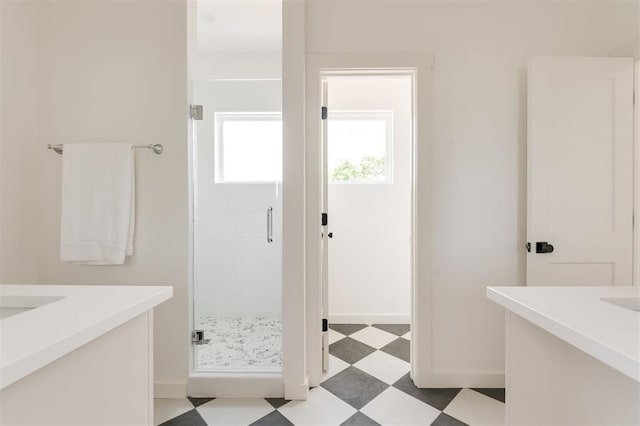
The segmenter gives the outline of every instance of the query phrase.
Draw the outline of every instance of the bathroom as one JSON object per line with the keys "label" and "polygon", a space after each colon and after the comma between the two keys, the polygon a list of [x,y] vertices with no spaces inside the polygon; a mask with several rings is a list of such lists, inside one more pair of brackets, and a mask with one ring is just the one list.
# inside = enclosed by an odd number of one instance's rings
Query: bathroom
{"label": "bathroom", "polygon": [[[505,361],[505,310],[485,297],[486,286],[525,284],[527,271],[527,66],[533,56],[640,58],[640,8],[637,1],[358,1],[318,0],[273,2],[243,0],[251,19],[273,17],[256,11],[263,7],[282,9],[282,51],[268,54],[281,68],[267,70],[272,76],[227,76],[236,79],[282,79],[283,149],[282,184],[269,186],[270,193],[280,196],[281,234],[275,236],[282,248],[281,266],[283,369],[261,385],[250,380],[240,396],[257,397],[249,391],[289,400],[311,399],[322,379],[319,305],[315,300],[320,291],[319,246],[313,243],[320,232],[321,200],[314,196],[318,183],[317,145],[302,145],[317,108],[305,77],[307,55],[420,55],[430,76],[428,91],[430,114],[426,121],[431,149],[429,192],[432,253],[427,255],[431,271],[429,304],[412,305],[431,327],[420,336],[426,349],[416,355],[427,360],[416,374],[431,381],[430,388],[504,388]],[[0,0],[2,57],[0,64],[2,116],[0,154],[0,284],[142,285],[172,286],[174,297],[155,308],[153,342],[154,397],[184,402],[193,371],[194,349],[191,344],[194,316],[194,261],[192,143],[201,123],[190,118],[189,105],[204,104],[207,121],[206,100],[198,99],[197,55],[197,29],[200,18],[196,1],[36,1]],[[135,253],[121,266],[78,266],[59,260],[62,157],[45,147],[76,142],[121,142],[164,145],[161,156],[143,149],[135,152],[136,210]],[[262,227],[267,205],[256,210]],[[249,62],[242,69],[254,71],[258,68]],[[237,382],[222,387],[226,390],[239,386]],[[186,413],[180,404],[176,416]],[[473,425],[473,418],[459,420]]]}

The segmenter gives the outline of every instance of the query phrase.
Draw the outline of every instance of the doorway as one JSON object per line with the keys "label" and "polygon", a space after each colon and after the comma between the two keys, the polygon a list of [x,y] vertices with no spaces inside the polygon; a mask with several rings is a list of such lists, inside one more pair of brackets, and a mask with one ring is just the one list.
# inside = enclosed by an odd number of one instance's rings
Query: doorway
{"label": "doorway", "polygon": [[190,83],[193,99],[190,155],[191,277],[191,335],[190,372],[187,389],[189,395],[207,397],[281,397],[283,393],[283,203],[283,153],[281,60],[282,56],[282,2],[278,0],[258,4],[228,0],[199,0],[194,2],[193,79]]}
{"label": "doorway", "polygon": [[327,93],[327,211],[329,215],[328,234],[328,296],[329,344],[335,343],[348,335],[371,348],[380,349],[400,337],[405,340],[407,363],[411,300],[411,166],[412,76],[405,74],[391,75],[326,76],[324,86]]}
{"label": "doorway", "polygon": [[414,72],[358,70],[343,74],[333,72],[321,74],[323,107],[322,116],[322,201],[326,219],[322,224],[322,284],[323,318],[328,319],[328,326],[323,329],[323,363],[324,378],[336,373],[335,365],[361,365],[362,369],[376,368],[372,361],[394,364],[394,381],[410,371],[411,273],[413,117]]}
{"label": "doorway", "polygon": [[[323,319],[329,319],[327,278],[328,272],[328,238],[322,238],[329,230],[322,226],[321,214],[328,203],[328,179],[323,179],[328,173],[323,168],[328,163],[324,159],[322,137],[329,132],[323,130],[328,120],[321,120],[323,101],[323,81],[330,77],[345,76],[410,75],[412,80],[411,161],[410,169],[411,189],[411,262],[410,266],[411,282],[411,313],[410,378],[417,386],[427,387],[431,378],[431,234],[430,230],[432,213],[431,205],[432,187],[430,172],[431,150],[430,130],[431,104],[431,73],[433,65],[433,56],[425,53],[415,54],[351,54],[307,55],[306,60],[304,137],[305,141],[304,159],[305,169],[305,273],[306,277],[305,336],[306,368],[309,386],[318,386],[323,380],[323,355],[328,354],[329,332],[322,332]],[[287,328],[286,314],[292,312],[293,306],[284,301],[285,335]],[[288,354],[292,346],[285,338],[284,353]],[[285,133],[285,146],[293,146],[294,138],[287,138]],[[283,225],[285,235],[292,226],[286,221]],[[285,295],[287,288],[294,288],[292,283],[285,279]],[[284,374],[286,383],[290,373],[285,364]],[[285,171],[290,164],[285,155]],[[284,254],[285,260],[289,256],[285,246]],[[382,230],[377,228],[372,233]]]}

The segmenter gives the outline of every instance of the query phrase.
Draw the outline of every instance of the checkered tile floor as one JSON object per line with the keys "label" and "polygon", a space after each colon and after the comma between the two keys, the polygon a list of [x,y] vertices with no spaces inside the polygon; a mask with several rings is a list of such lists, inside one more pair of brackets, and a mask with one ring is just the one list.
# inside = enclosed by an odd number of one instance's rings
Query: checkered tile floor
{"label": "checkered tile floor", "polygon": [[408,325],[372,325],[335,324],[330,326],[330,366],[320,386],[310,390],[308,401],[287,401],[283,399],[223,399],[222,398],[155,399],[155,424],[178,426],[225,425],[403,425],[434,425],[438,426],[477,425],[504,425],[504,389],[422,389],[416,388],[409,376],[409,355],[410,337]]}

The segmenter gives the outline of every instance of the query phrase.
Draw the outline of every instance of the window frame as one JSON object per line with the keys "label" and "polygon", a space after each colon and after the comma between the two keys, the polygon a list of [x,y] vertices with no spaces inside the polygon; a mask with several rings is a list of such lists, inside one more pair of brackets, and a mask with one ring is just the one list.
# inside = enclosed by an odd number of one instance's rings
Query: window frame
{"label": "window frame", "polygon": [[[384,120],[386,125],[385,146],[385,180],[361,180],[335,181],[331,179],[331,171],[327,163],[327,183],[331,185],[351,185],[358,184],[367,185],[371,184],[376,185],[388,185],[393,184],[394,179],[393,160],[394,145],[393,134],[394,117],[393,110],[340,110],[332,111],[330,108],[328,114],[329,125],[332,120],[342,120],[347,121],[351,120],[364,121],[373,121]],[[328,144],[327,149],[330,151],[331,143],[327,138]]]}
{"label": "window frame", "polygon": [[250,112],[243,111],[239,112],[215,112],[214,117],[214,157],[214,184],[273,184],[282,182],[282,177],[278,180],[224,180],[224,143],[223,126],[226,121],[278,121],[282,124],[282,113],[278,111],[270,111]]}

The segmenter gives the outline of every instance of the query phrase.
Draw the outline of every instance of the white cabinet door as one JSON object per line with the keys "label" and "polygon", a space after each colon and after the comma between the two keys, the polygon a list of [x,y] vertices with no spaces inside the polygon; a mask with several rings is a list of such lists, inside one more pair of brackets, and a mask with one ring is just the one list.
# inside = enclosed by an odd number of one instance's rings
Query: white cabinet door
{"label": "white cabinet door", "polygon": [[532,59],[529,69],[528,98],[528,185],[527,240],[531,246],[527,258],[527,285],[632,285],[633,177],[633,62],[631,58],[573,58],[545,57]]}

